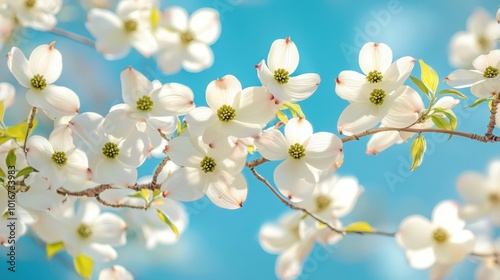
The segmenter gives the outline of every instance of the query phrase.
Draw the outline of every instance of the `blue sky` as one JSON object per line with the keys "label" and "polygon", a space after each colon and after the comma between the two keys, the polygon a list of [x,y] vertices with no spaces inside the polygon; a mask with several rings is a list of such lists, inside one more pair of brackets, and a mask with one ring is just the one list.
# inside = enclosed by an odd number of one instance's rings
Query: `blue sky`
{"label": "blue sky", "polygon": [[[152,79],[186,84],[194,90],[196,105],[205,105],[204,93],[207,83],[230,73],[239,78],[244,87],[260,85],[253,66],[266,57],[271,43],[276,39],[291,36],[298,47],[301,56],[297,74],[311,72],[319,73],[323,81],[314,95],[300,104],[315,130],[336,132],[337,119],[348,103],[336,96],[334,80],[341,70],[358,70],[357,53],[366,41],[384,42],[392,48],[395,59],[407,55],[426,60],[443,78],[454,69],[448,64],[448,43],[453,33],[465,29],[466,20],[476,7],[484,7],[494,15],[499,3],[484,0],[470,1],[463,0],[423,1],[407,0],[361,1],[337,0],[296,1],[284,0],[210,0],[163,1],[162,8],[180,4],[191,12],[202,7],[211,7],[220,10],[222,22],[222,34],[214,45],[215,63],[212,68],[197,74],[183,72],[168,76],[161,73],[152,59],[144,59],[134,52],[122,60],[108,61],[89,47],[54,35],[30,31],[18,45],[26,52],[30,52],[35,46],[55,40],[63,56],[65,70],[58,84],[71,87],[80,95],[83,111],[96,111],[104,115],[111,105],[121,102],[119,73],[125,67],[131,65]],[[191,217],[189,227],[178,243],[172,246],[161,246],[150,252],[133,240],[126,247],[118,249],[119,257],[114,263],[123,264],[139,279],[203,279],[273,279],[276,256],[268,254],[259,247],[257,236],[261,224],[275,220],[287,210],[267,189],[245,171],[249,187],[248,198],[242,210],[232,211],[216,208],[206,199],[185,205]],[[459,199],[455,190],[455,182],[459,174],[466,170],[485,172],[489,162],[500,157],[500,150],[497,146],[454,137],[449,142],[445,136],[427,135],[428,146],[423,165],[414,172],[409,172],[409,143],[398,145],[376,156],[366,156],[366,139],[344,145],[345,161],[338,174],[356,176],[365,191],[354,210],[343,222],[363,220],[382,230],[395,231],[400,221],[411,214],[419,214],[429,217],[434,206],[444,199]],[[413,270],[406,262],[403,250],[398,247],[393,239],[379,236],[347,236],[343,241],[326,249],[316,247],[306,265],[302,279],[425,279],[428,272]],[[38,279],[78,279],[72,270],[70,257],[62,253],[50,261],[44,261],[44,247],[30,237],[22,237],[18,245],[19,267],[16,276],[23,280],[36,275]],[[472,110],[462,108],[475,99],[465,90],[470,98],[455,108],[459,123],[457,130],[483,134],[486,128],[488,113],[486,105]],[[86,15],[71,1],[66,1],[75,9],[71,10],[72,22],[62,22],[57,26],[90,37],[82,26]],[[454,269],[449,279],[472,279],[477,264],[467,260]],[[22,120],[28,112],[22,90],[18,91],[19,110],[8,112],[9,121]],[[5,64],[0,64],[0,80],[15,83]],[[272,178],[274,164],[267,164],[258,168],[268,178]],[[140,168],[141,175],[147,175],[155,166],[153,161]],[[3,280],[6,272],[2,267],[0,275]],[[417,66],[412,75],[419,76]],[[446,88],[446,84],[440,83],[440,89]],[[387,180],[396,177],[396,181]]]}

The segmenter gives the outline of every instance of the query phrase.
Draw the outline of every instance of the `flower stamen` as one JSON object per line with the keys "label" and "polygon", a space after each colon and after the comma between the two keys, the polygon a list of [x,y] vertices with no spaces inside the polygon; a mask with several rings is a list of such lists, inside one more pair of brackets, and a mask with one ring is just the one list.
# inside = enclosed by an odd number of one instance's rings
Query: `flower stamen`
{"label": "flower stamen", "polygon": [[111,142],[107,142],[102,149],[103,155],[110,159],[113,159],[117,157],[115,156],[118,156],[120,150],[117,144]]}
{"label": "flower stamen", "polygon": [[288,83],[289,79],[289,72],[284,69],[280,68],[274,71],[274,79],[280,84],[284,84]]}
{"label": "flower stamen", "polygon": [[31,80],[31,86],[36,89],[40,90],[44,90],[45,89],[47,85],[46,80],[43,76],[43,75],[36,74]]}
{"label": "flower stamen", "polygon": [[443,229],[441,228],[437,228],[433,233],[433,237],[434,241],[435,241],[439,244],[445,243],[449,238],[449,236],[447,232]]}
{"label": "flower stamen", "polygon": [[131,33],[136,31],[138,26],[137,21],[133,20],[129,19],[131,20],[128,20],[124,21],[124,29],[126,33]]}
{"label": "flower stamen", "polygon": [[370,72],[369,73],[366,77],[366,80],[370,83],[377,83],[382,82],[383,77],[382,73],[376,70]]}
{"label": "flower stamen", "polygon": [[291,157],[295,159],[301,159],[301,158],[306,156],[304,146],[298,143],[291,145],[288,151],[288,152],[290,156]]}
{"label": "flower stamen", "polygon": [[488,66],[485,70],[483,74],[483,77],[488,78],[494,78],[499,74],[499,70],[498,69],[491,66]]}
{"label": "flower stamen", "polygon": [[77,232],[80,238],[85,239],[89,238],[92,234],[92,231],[90,227],[84,224],[82,224],[78,227]]}
{"label": "flower stamen", "polygon": [[137,110],[145,112],[148,112],[152,110],[153,108],[154,103],[150,97],[146,95],[145,95],[142,97],[136,102],[137,106]]}
{"label": "flower stamen", "polygon": [[320,212],[326,209],[331,205],[332,199],[329,197],[325,195],[322,194],[317,197],[316,198],[315,202],[316,202],[317,211]]}
{"label": "flower stamen", "polygon": [[208,156],[205,156],[200,163],[200,166],[203,172],[206,173],[210,172],[214,172],[217,164],[213,158]]}
{"label": "flower stamen", "polygon": [[183,45],[187,45],[194,40],[194,36],[193,35],[190,31],[187,31],[180,34],[180,39]]}
{"label": "flower stamen", "polygon": [[67,162],[67,157],[65,153],[66,152],[54,152],[52,155],[52,159],[57,165],[62,166],[66,164]]}
{"label": "flower stamen", "polygon": [[375,89],[371,92],[369,101],[376,105],[382,105],[386,96],[385,91],[381,89]]}
{"label": "flower stamen", "polygon": [[235,113],[236,111],[234,108],[228,105],[222,105],[217,111],[217,115],[220,121],[227,122],[228,122],[234,119],[236,115]]}

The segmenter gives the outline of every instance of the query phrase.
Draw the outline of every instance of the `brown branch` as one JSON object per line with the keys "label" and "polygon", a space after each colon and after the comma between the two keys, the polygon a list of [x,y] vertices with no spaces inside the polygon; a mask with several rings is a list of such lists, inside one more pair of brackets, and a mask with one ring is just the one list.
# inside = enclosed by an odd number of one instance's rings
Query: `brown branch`
{"label": "brown branch", "polygon": [[112,186],[108,184],[104,184],[96,187],[77,192],[71,192],[63,188],[59,188],[57,191],[58,194],[71,196],[84,197],[96,197],[106,190],[112,188]]}
{"label": "brown branch", "polygon": [[381,235],[385,236],[394,237],[396,233],[390,232],[386,232],[377,230],[367,231],[345,231],[344,229],[345,234],[350,234],[367,235]]}
{"label": "brown branch", "polygon": [[153,175],[152,182],[151,181],[151,186],[155,188],[155,189],[159,189],[160,187],[161,186],[157,186],[157,179],[160,173],[166,164],[170,159],[169,157],[165,157],[160,163],[156,169]]}
{"label": "brown branch", "polygon": [[26,150],[26,146],[27,142],[30,132],[34,125],[34,120],[38,110],[37,111],[37,107],[32,107],[29,114],[28,119],[28,127],[26,132],[25,139],[23,145],[23,151],[25,152],[25,156],[27,152]]}
{"label": "brown branch", "polygon": [[247,161],[246,166],[251,169],[256,167],[264,163],[269,161],[269,160],[265,158],[262,158],[254,160],[250,162],[248,162]]}
{"label": "brown branch", "polygon": [[490,115],[490,119],[487,127],[487,131],[485,134],[485,138],[487,139],[491,139],[493,136],[494,138],[493,131],[496,124],[496,116],[498,108],[498,104],[500,103],[500,93],[496,93],[498,94],[495,94],[493,99],[492,102],[492,106],[490,110],[491,114]]}
{"label": "brown branch", "polygon": [[97,201],[106,206],[116,208],[128,208],[135,209],[146,210],[149,208],[146,206],[138,206],[126,204],[120,204],[122,203],[117,204],[113,204],[101,199],[99,195],[98,195],[95,197]]}
{"label": "brown branch", "polygon": [[65,30],[54,28],[54,29],[47,31],[64,37],[65,37],[84,44],[93,48],[95,48],[95,43],[91,40],[79,35]]}

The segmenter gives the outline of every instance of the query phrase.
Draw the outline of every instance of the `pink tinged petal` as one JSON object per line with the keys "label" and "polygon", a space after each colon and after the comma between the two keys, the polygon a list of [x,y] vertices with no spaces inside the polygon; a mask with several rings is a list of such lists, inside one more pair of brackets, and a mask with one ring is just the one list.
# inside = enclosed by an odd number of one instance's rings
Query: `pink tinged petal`
{"label": "pink tinged petal", "polygon": [[192,33],[197,41],[199,41],[209,45],[214,43],[219,37],[221,30],[221,25],[219,17],[219,14],[216,10],[207,8],[203,8],[194,12],[191,16],[189,23],[189,29]]}
{"label": "pink tinged petal", "polygon": [[468,70],[460,69],[454,71],[448,75],[445,79],[445,80],[449,86],[456,88],[461,88],[470,87],[480,81],[484,80],[483,74],[479,71],[473,70]]}
{"label": "pink tinged petal", "polygon": [[456,184],[458,193],[466,202],[478,205],[485,204],[488,200],[488,196],[490,191],[488,187],[488,183],[487,178],[480,174],[472,172],[468,172],[461,175],[458,179]]}
{"label": "pink tinged petal", "polygon": [[26,88],[31,88],[31,79],[33,78],[34,74],[31,73],[28,61],[22,51],[16,47],[13,47],[11,51],[7,55],[8,61],[7,59],[7,64],[10,71],[14,76],[19,83],[21,85]]}
{"label": "pink tinged petal", "polygon": [[[28,184],[30,187],[29,191],[25,192],[19,192],[16,197],[17,201],[25,208],[32,209],[38,211],[45,211],[49,210],[54,209],[60,205],[64,197],[56,193],[55,188],[51,189],[47,180],[42,177],[39,172],[36,174],[40,176],[29,175],[35,177],[36,181],[32,183]],[[5,190],[5,197],[7,197],[7,193]],[[7,199],[5,199],[6,205],[7,208]],[[0,188],[4,190],[6,188]],[[0,206],[0,211],[2,211]],[[0,193],[2,192],[0,189]]]}
{"label": "pink tinged petal", "polygon": [[308,238],[308,239],[300,241],[296,243],[277,257],[275,270],[277,275],[279,279],[295,279],[301,274],[302,270],[303,263],[313,248],[314,246],[314,238]]}
{"label": "pink tinged petal", "polygon": [[424,111],[424,105],[421,97],[415,90],[408,86],[402,86],[395,91],[398,96],[390,108],[388,113],[382,120],[383,126],[400,128],[409,126],[417,121],[420,116],[420,113]]}
{"label": "pink tinged petal", "polygon": [[386,113],[386,107],[382,107],[380,108],[375,105],[371,103],[365,102],[367,103],[354,103],[347,106],[344,110],[339,118],[337,126],[340,134],[349,135],[356,134],[374,127],[378,123],[382,120]]}
{"label": "pink tinged petal", "polygon": [[209,185],[206,194],[209,199],[215,204],[220,207],[228,209],[237,209],[242,207],[247,195],[247,184],[245,179],[241,173],[236,174],[234,177],[228,173],[224,171],[214,173],[213,181],[209,183]]}
{"label": "pink tinged petal", "polygon": [[125,232],[127,226],[123,219],[116,215],[111,213],[103,213],[97,217],[93,220],[90,226],[92,231],[91,242],[101,243],[110,245],[115,246],[124,245],[126,241],[126,237]]}
{"label": "pink tinged petal", "polygon": [[94,171],[94,182],[101,184],[114,184],[125,187],[134,185],[137,178],[137,170],[126,165],[122,163],[117,159],[102,159],[96,166]]}
{"label": "pink tinged petal", "polygon": [[[26,96],[28,100],[33,99],[34,102],[39,102],[40,108],[50,112],[51,115],[57,117],[69,115],[74,115],[78,113],[80,105],[80,101],[78,97],[75,92],[70,89],[65,87],[52,85],[48,85],[44,90],[40,91],[41,90],[31,89],[29,90]],[[35,95],[40,95],[36,97]]]}
{"label": "pink tinged petal", "polygon": [[15,97],[15,90],[14,86],[9,83],[0,83],[0,102],[3,102],[5,106],[6,107],[10,107],[13,103],[14,105]]}
{"label": "pink tinged petal", "polygon": [[361,74],[357,72],[348,70],[349,71],[342,71],[336,79],[336,86],[335,90],[338,96],[342,98],[351,102],[362,101],[366,100],[364,96],[360,94],[363,85],[367,83],[366,76]]}
{"label": "pink tinged petal", "polygon": [[298,118],[291,118],[285,127],[284,133],[285,137],[288,141],[292,145],[296,143],[303,144],[313,135],[313,129],[311,124],[306,119]]}
{"label": "pink tinged petal", "polygon": [[473,251],[474,245],[474,236],[471,231],[466,230],[454,233],[451,237],[449,241],[442,244],[438,244],[434,246],[434,250],[436,257],[437,262],[444,264],[455,264],[460,262],[464,259]]}
{"label": "pink tinged petal", "polygon": [[399,59],[392,63],[385,73],[383,73],[383,81],[386,82],[396,83],[396,88],[402,85],[410,75],[413,69],[416,59],[412,57],[406,56]]}
{"label": "pink tinged petal", "polygon": [[262,85],[267,86],[273,83],[275,83],[274,74],[272,73],[271,72],[268,67],[264,60],[262,60],[259,64],[255,66],[259,80],[261,81]]}
{"label": "pink tinged petal", "polygon": [[237,93],[241,91],[242,87],[240,82],[235,76],[231,75],[226,75],[219,79],[213,81],[208,84],[206,91],[206,100],[208,104],[212,110],[217,110],[223,105],[228,105],[233,106],[233,101]]}
{"label": "pink tinged petal", "polygon": [[490,97],[498,91],[497,86],[497,85],[489,83],[485,81],[472,85],[472,86],[470,90],[473,95],[478,98],[488,98]]}
{"label": "pink tinged petal", "polygon": [[452,109],[461,102],[460,101],[459,99],[456,99],[450,96],[445,96],[438,99],[435,104],[435,107],[440,107],[448,109]]}
{"label": "pink tinged petal", "polygon": [[262,129],[261,125],[257,124],[246,123],[235,120],[231,120],[233,121],[226,122],[222,122],[221,126],[221,130],[229,136],[232,136],[237,138],[256,137],[260,135],[262,131]]}
{"label": "pink tinged petal", "polygon": [[266,224],[261,227],[259,234],[259,242],[262,247],[266,252],[275,254],[283,251],[292,246],[294,243],[299,241],[297,233],[293,232],[289,229],[285,227],[273,224]]}
{"label": "pink tinged petal", "polygon": [[173,116],[186,114],[195,108],[194,101],[194,95],[192,91],[189,87],[182,84],[176,83],[170,83],[162,85],[161,89],[153,91],[151,96],[154,103],[152,113],[156,116]]}
{"label": "pink tinged petal", "polygon": [[283,85],[284,90],[291,99],[293,101],[301,101],[307,98],[313,94],[316,90],[321,80],[319,74],[309,73],[307,74],[303,74],[295,77],[291,77],[287,83]]}
{"label": "pink tinged petal", "polygon": [[404,219],[401,223],[399,229],[397,233],[397,240],[400,245],[406,249],[411,250],[420,250],[433,245],[432,236],[434,227],[429,220],[421,216],[414,215]]}
{"label": "pink tinged petal", "polygon": [[383,132],[377,133],[371,137],[367,144],[366,154],[377,154],[383,151],[391,146],[395,144],[399,144],[403,142],[403,140],[400,135],[401,134],[397,131],[385,131],[387,132]]}
{"label": "pink tinged petal", "polygon": [[275,129],[271,129],[262,133],[259,137],[255,138],[255,145],[259,153],[265,158],[271,160],[281,160],[285,159],[289,156],[288,151],[290,144],[285,138],[281,132]]}
{"label": "pink tinged petal", "polygon": [[299,53],[297,48],[294,42],[293,42],[289,36],[288,38],[275,40],[272,44],[268,55],[267,62],[269,65],[269,69],[273,72],[278,69],[283,69],[287,71],[291,74],[295,71],[298,65],[299,61]]}
{"label": "pink tinged petal", "polygon": [[432,218],[432,223],[436,226],[442,227],[451,234],[455,232],[463,229],[466,223],[459,217],[458,212],[459,211],[458,206],[455,202],[451,201],[443,201],[436,206],[433,211]]}
{"label": "pink tinged petal", "polygon": [[122,96],[123,100],[132,108],[135,109],[137,106],[137,101],[145,95],[149,96],[150,92],[153,90],[153,86],[151,82],[141,73],[133,68],[129,66],[122,71],[120,75],[121,80]]}
{"label": "pink tinged petal", "polygon": [[114,265],[110,268],[104,269],[100,271],[98,279],[99,280],[119,279],[124,280],[133,280],[133,278],[132,274],[123,267],[119,265]]}
{"label": "pink tinged petal", "polygon": [[239,95],[239,101],[237,113],[235,119],[244,122],[251,123],[255,123],[265,125],[275,117],[276,112],[280,109],[280,105],[276,104],[273,95],[263,87],[250,87],[244,89]]}
{"label": "pink tinged petal", "polygon": [[306,155],[304,159],[308,164],[318,169],[322,170],[330,167],[336,162],[343,158],[342,147],[342,142],[339,137],[333,134],[325,132],[320,132],[311,135],[305,146],[305,153]]}
{"label": "pink tinged petal", "polygon": [[[167,135],[171,134],[175,131],[176,131],[178,121],[177,117],[171,116],[169,117],[151,117],[147,120],[147,124],[154,129],[163,133]],[[154,140],[152,136],[150,134],[152,144],[155,148],[157,146],[153,140]],[[155,130],[155,135],[158,135],[157,134]],[[161,137],[159,140],[160,140],[161,143]]]}
{"label": "pink tinged petal", "polygon": [[54,164],[51,158],[54,152],[53,148],[49,141],[41,136],[36,135],[29,138],[26,144],[27,162],[33,167],[43,173],[47,172],[51,168],[50,165]]}
{"label": "pink tinged petal", "polygon": [[174,200],[183,201],[192,201],[200,199],[204,195],[207,190],[209,177],[198,168],[184,167],[173,172],[171,176],[163,183],[161,188],[164,192],[164,196]]}
{"label": "pink tinged petal", "polygon": [[314,175],[305,162],[297,159],[289,158],[277,166],[274,173],[274,181],[280,192],[294,202],[298,202],[308,198],[311,196],[314,190],[316,181]]}
{"label": "pink tinged petal", "polygon": [[336,217],[342,217],[348,214],[354,207],[358,198],[362,193],[363,191],[355,177],[341,177],[335,184],[331,193],[332,199],[333,197],[332,214]]}
{"label": "pink tinged petal", "polygon": [[188,125],[189,130],[191,134],[196,135],[201,135],[207,126],[217,123],[217,118],[211,108],[205,107],[197,107],[189,112],[184,119],[184,120]]}
{"label": "pink tinged petal", "polygon": [[41,45],[34,49],[30,56],[29,61],[30,72],[34,75],[41,75],[46,79],[47,84],[51,84],[55,82],[59,77],[61,73],[63,68],[62,61],[62,55],[58,50],[54,48],[54,43],[48,45],[47,44]]}
{"label": "pink tinged petal", "polygon": [[377,43],[369,42],[364,45],[361,49],[359,55],[359,64],[364,74],[368,75],[372,71],[376,70],[383,73],[388,69],[392,62],[392,51],[389,46],[383,43]]}
{"label": "pink tinged petal", "polygon": [[144,161],[149,151],[150,141],[146,134],[142,132],[132,132],[125,140],[120,147],[119,153],[117,157],[121,162],[131,167],[139,167]]}
{"label": "pink tinged petal", "polygon": [[182,137],[177,137],[170,140],[166,148],[167,155],[169,155],[173,162],[181,166],[186,166],[195,168],[199,168],[202,160],[203,156],[199,150],[193,146],[193,144],[187,136],[180,136]]}
{"label": "pink tinged petal", "polygon": [[164,11],[161,21],[162,25],[177,31],[187,31],[188,27],[188,14],[186,10],[181,7],[173,7]]}
{"label": "pink tinged petal", "polygon": [[131,45],[141,54],[145,57],[148,58],[154,53],[158,50],[158,43],[157,41],[149,29],[145,28],[142,28],[142,29],[135,31],[132,35],[131,41]]}
{"label": "pink tinged petal", "polygon": [[91,243],[86,246],[81,247],[81,252],[91,258],[96,262],[109,262],[117,258],[117,252],[109,245],[99,244],[95,243]]}
{"label": "pink tinged petal", "polygon": [[409,262],[412,267],[416,269],[425,269],[430,267],[436,263],[436,258],[433,247],[429,247],[421,250],[408,250],[406,254]]}
{"label": "pink tinged petal", "polygon": [[102,130],[102,125],[104,118],[100,115],[96,113],[91,112],[87,112],[82,114],[77,115],[71,119],[70,124],[70,128],[90,147],[97,153],[102,153],[101,148],[102,148],[101,144],[104,144],[107,139],[105,135]]}
{"label": "pink tinged petal", "polygon": [[474,67],[475,68],[480,71],[484,71],[487,67],[491,66],[492,67],[497,67],[498,64],[500,60],[500,50],[493,50],[489,52],[489,53],[481,55],[475,59],[472,63]]}
{"label": "pink tinged petal", "polygon": [[124,138],[128,136],[133,130],[137,130],[136,125],[138,120],[132,117],[132,110],[127,104],[123,104],[125,108],[118,108],[116,109],[112,108],[110,112],[106,116],[103,121],[102,125],[102,129],[104,133],[113,135],[118,138]]}
{"label": "pink tinged petal", "polygon": [[51,133],[48,139],[55,151],[68,151],[74,148],[75,146],[73,142],[73,134],[68,124],[62,124],[64,125],[59,125],[56,127],[54,129]]}
{"label": "pink tinged petal", "polygon": [[195,72],[193,73],[199,72],[212,66],[214,61],[214,55],[212,49],[204,43],[193,41],[187,47],[185,60],[183,61],[182,65],[184,69],[190,72]]}

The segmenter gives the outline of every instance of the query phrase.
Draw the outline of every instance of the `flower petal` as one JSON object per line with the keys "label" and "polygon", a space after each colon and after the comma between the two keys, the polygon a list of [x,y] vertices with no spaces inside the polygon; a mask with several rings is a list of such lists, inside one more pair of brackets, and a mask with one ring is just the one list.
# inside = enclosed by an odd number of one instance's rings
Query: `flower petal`
{"label": "flower petal", "polygon": [[162,184],[162,190],[167,193],[166,197],[176,200],[181,201],[192,201],[200,199],[204,195],[207,190],[208,185],[207,182],[207,176],[202,175],[200,169],[188,167],[184,167],[179,169],[172,173],[170,177]]}
{"label": "flower petal", "polygon": [[275,40],[272,44],[270,50],[268,54],[267,62],[269,66],[270,71],[273,72],[278,69],[283,69],[287,71],[291,74],[295,71],[298,65],[299,61],[299,53],[297,48],[294,42],[293,42],[289,36],[288,38]]}
{"label": "flower petal", "polygon": [[324,132],[320,132],[311,135],[305,147],[306,153],[304,160],[310,165],[318,169],[322,170],[332,166],[336,162],[337,162],[343,158],[342,147],[342,142],[339,137],[331,133]]}
{"label": "flower petal", "polygon": [[363,85],[366,84],[366,76],[363,75],[357,72],[348,70],[349,71],[344,71],[340,72],[339,76],[335,79],[336,85],[335,90],[337,95],[343,99],[353,102],[365,100],[364,96],[360,94]]}
{"label": "flower petal", "polygon": [[401,222],[399,229],[397,233],[397,240],[400,245],[406,249],[411,250],[420,250],[430,246],[432,246],[432,233],[434,228],[429,220],[421,216],[417,215],[413,215],[406,218]]}
{"label": "flower petal", "polygon": [[34,49],[30,56],[29,61],[30,72],[34,75],[42,75],[45,79],[47,84],[51,84],[55,82],[59,77],[62,71],[63,66],[62,63],[62,55],[58,50],[54,48],[54,43],[48,45],[47,44],[41,45]]}
{"label": "flower petal", "polygon": [[102,159],[96,166],[94,172],[94,181],[101,184],[113,184],[125,187],[134,185],[137,178],[137,170],[125,165],[116,159]]}
{"label": "flower petal", "polygon": [[489,191],[487,179],[483,175],[476,173],[472,172],[468,172],[462,174],[458,179],[456,184],[458,193],[466,202],[474,204],[479,205],[486,203],[488,199]]}
{"label": "flower petal", "polygon": [[421,250],[408,250],[406,254],[409,262],[412,267],[418,269],[425,269],[431,267],[436,262],[436,258],[433,247],[429,247]]}
{"label": "flower petal", "polygon": [[237,98],[239,102],[238,107],[237,114],[235,118],[237,120],[249,123],[254,123],[263,125],[263,126],[273,119],[276,113],[280,109],[280,105],[275,103],[273,95],[263,87],[250,87],[244,89]]}
{"label": "flower petal", "polygon": [[152,114],[159,116],[173,116],[186,114],[195,108],[194,101],[194,95],[192,91],[189,87],[182,84],[176,83],[167,83],[162,86],[161,90],[156,93],[156,90],[152,95],[152,99],[155,105]]}
{"label": "flower petal", "polygon": [[152,83],[141,73],[130,66],[122,71],[120,75],[122,92],[122,97],[125,102],[129,106],[134,109],[137,107],[137,101],[144,96],[148,96],[153,89]]}
{"label": "flower petal", "polygon": [[[41,91],[36,89],[30,89],[26,96],[28,102],[34,106],[39,107],[49,112],[53,116],[57,117],[70,115],[74,115],[78,113],[80,105],[80,101],[77,94],[70,89],[65,87],[53,85],[48,85],[45,89]],[[37,104],[38,106],[34,105]]]}
{"label": "flower petal", "polygon": [[211,108],[205,107],[196,107],[187,114],[184,120],[188,125],[189,132],[193,135],[200,135],[204,132],[205,128],[212,124],[217,122],[217,118]]}
{"label": "flower petal", "polygon": [[381,121],[384,126],[390,127],[394,127],[399,128],[406,127],[416,122],[424,110],[424,105],[422,99],[418,93],[412,88],[408,86],[402,86],[397,89],[395,94],[398,95],[394,102],[390,108],[386,116]]}
{"label": "flower petal", "polygon": [[124,245],[126,240],[125,229],[126,231],[126,225],[123,219],[116,215],[111,213],[103,213],[94,219],[91,226],[92,234],[91,238],[94,242],[106,244],[114,246]]}
{"label": "flower petal", "polygon": [[456,88],[461,88],[470,87],[480,81],[484,80],[483,74],[479,71],[473,70],[458,69],[449,74],[445,79],[446,83],[450,86]]}
{"label": "flower petal", "polygon": [[8,58],[7,63],[9,69],[19,83],[21,85],[26,88],[31,88],[31,79],[33,78],[33,74],[31,73],[28,61],[22,51],[16,47],[13,47],[11,51],[7,55]]}
{"label": "flower petal", "polygon": [[176,6],[165,10],[162,15],[162,19],[161,19],[163,27],[164,26],[173,29],[173,30],[182,32],[187,31],[188,27],[188,14],[186,10],[181,7]]}
{"label": "flower petal", "polygon": [[392,51],[389,46],[383,43],[377,43],[369,42],[364,45],[361,49],[359,55],[359,64],[364,74],[368,75],[372,71],[376,70],[383,73],[388,69],[392,62]]}
{"label": "flower petal", "polygon": [[434,247],[434,251],[436,256],[436,261],[443,264],[455,264],[460,262],[471,253],[474,247],[474,236],[471,232],[467,230],[463,230],[452,235],[449,241],[442,244],[439,244]]}
{"label": "flower petal", "polygon": [[187,166],[195,168],[199,168],[199,166],[203,158],[203,156],[198,149],[195,148],[193,144],[187,136],[183,136],[181,137],[177,137],[170,140],[166,148],[167,155],[169,155],[173,162],[181,166]]}
{"label": "flower petal", "polygon": [[222,105],[226,105],[233,106],[233,102],[235,95],[243,89],[240,82],[235,76],[231,75],[226,75],[219,79],[213,81],[208,84],[206,91],[206,100],[211,109],[215,111],[219,109]]}
{"label": "flower petal", "polygon": [[463,220],[459,218],[458,211],[459,211],[458,206],[455,202],[447,200],[449,201],[442,201],[434,208],[432,216],[432,222],[434,225],[442,227],[451,233],[458,231],[464,228],[465,224]]}
{"label": "flower petal", "polygon": [[206,194],[209,199],[215,204],[220,207],[228,209],[237,209],[241,207],[246,198],[247,194],[247,184],[245,179],[241,173],[236,174],[234,177],[225,171],[220,171],[222,172],[217,172],[217,178],[209,184]]}
{"label": "flower petal", "polygon": [[227,122],[223,122],[221,125],[222,131],[224,131],[228,136],[232,136],[237,138],[256,137],[260,135],[262,131],[262,128],[260,124],[245,123],[235,120],[234,120]]}
{"label": "flower petal", "polygon": [[347,106],[341,114],[338,120],[338,130],[340,134],[349,135],[355,134],[374,127],[378,123],[382,120],[386,113],[386,107],[382,107],[380,108],[375,105],[371,103],[366,102],[364,103],[354,103]]}
{"label": "flower petal", "polygon": [[189,23],[189,29],[193,34],[196,40],[204,43],[209,45],[214,43],[219,37],[221,30],[221,25],[220,21],[219,14],[216,10],[208,8],[203,8],[194,12],[191,16]]}
{"label": "flower petal", "polygon": [[313,94],[316,90],[321,80],[319,74],[309,73],[308,74],[304,74],[297,76],[289,78],[288,83],[284,84],[283,87],[284,89],[290,97],[292,101],[301,101],[307,98]]}
{"label": "flower petal", "polygon": [[136,131],[132,131],[127,137],[120,147],[119,146],[120,150],[117,158],[123,163],[131,167],[139,167],[145,160],[149,150],[150,145],[150,141],[146,134],[142,132]]}
{"label": "flower petal", "polygon": [[182,65],[187,71],[194,72],[199,72],[212,66],[214,61],[214,55],[212,50],[210,47],[203,43],[193,41],[187,47],[185,60],[183,61]]}
{"label": "flower petal", "polygon": [[500,60],[500,50],[493,50],[489,52],[489,53],[478,56],[472,63],[474,67],[475,68],[480,71],[484,71],[487,67],[491,66],[492,67],[496,67]]}
{"label": "flower petal", "polygon": [[306,140],[313,135],[313,130],[312,126],[308,120],[300,118],[293,118],[288,121],[285,127],[284,134],[289,143],[293,145],[296,143],[301,144],[305,144]]}
{"label": "flower petal", "polygon": [[366,152],[368,154],[377,154],[383,151],[393,145],[402,143],[403,141],[398,131],[383,131],[385,132],[380,132],[373,135],[368,142]]}
{"label": "flower petal", "polygon": [[255,145],[260,154],[265,158],[271,160],[282,160],[288,158],[288,150],[290,145],[281,132],[275,129],[271,129],[262,133],[260,136],[255,138]]}
{"label": "flower petal", "polygon": [[311,196],[314,190],[316,181],[312,172],[304,161],[289,158],[277,166],[274,172],[274,181],[280,192],[294,202],[298,202],[308,198]]}

